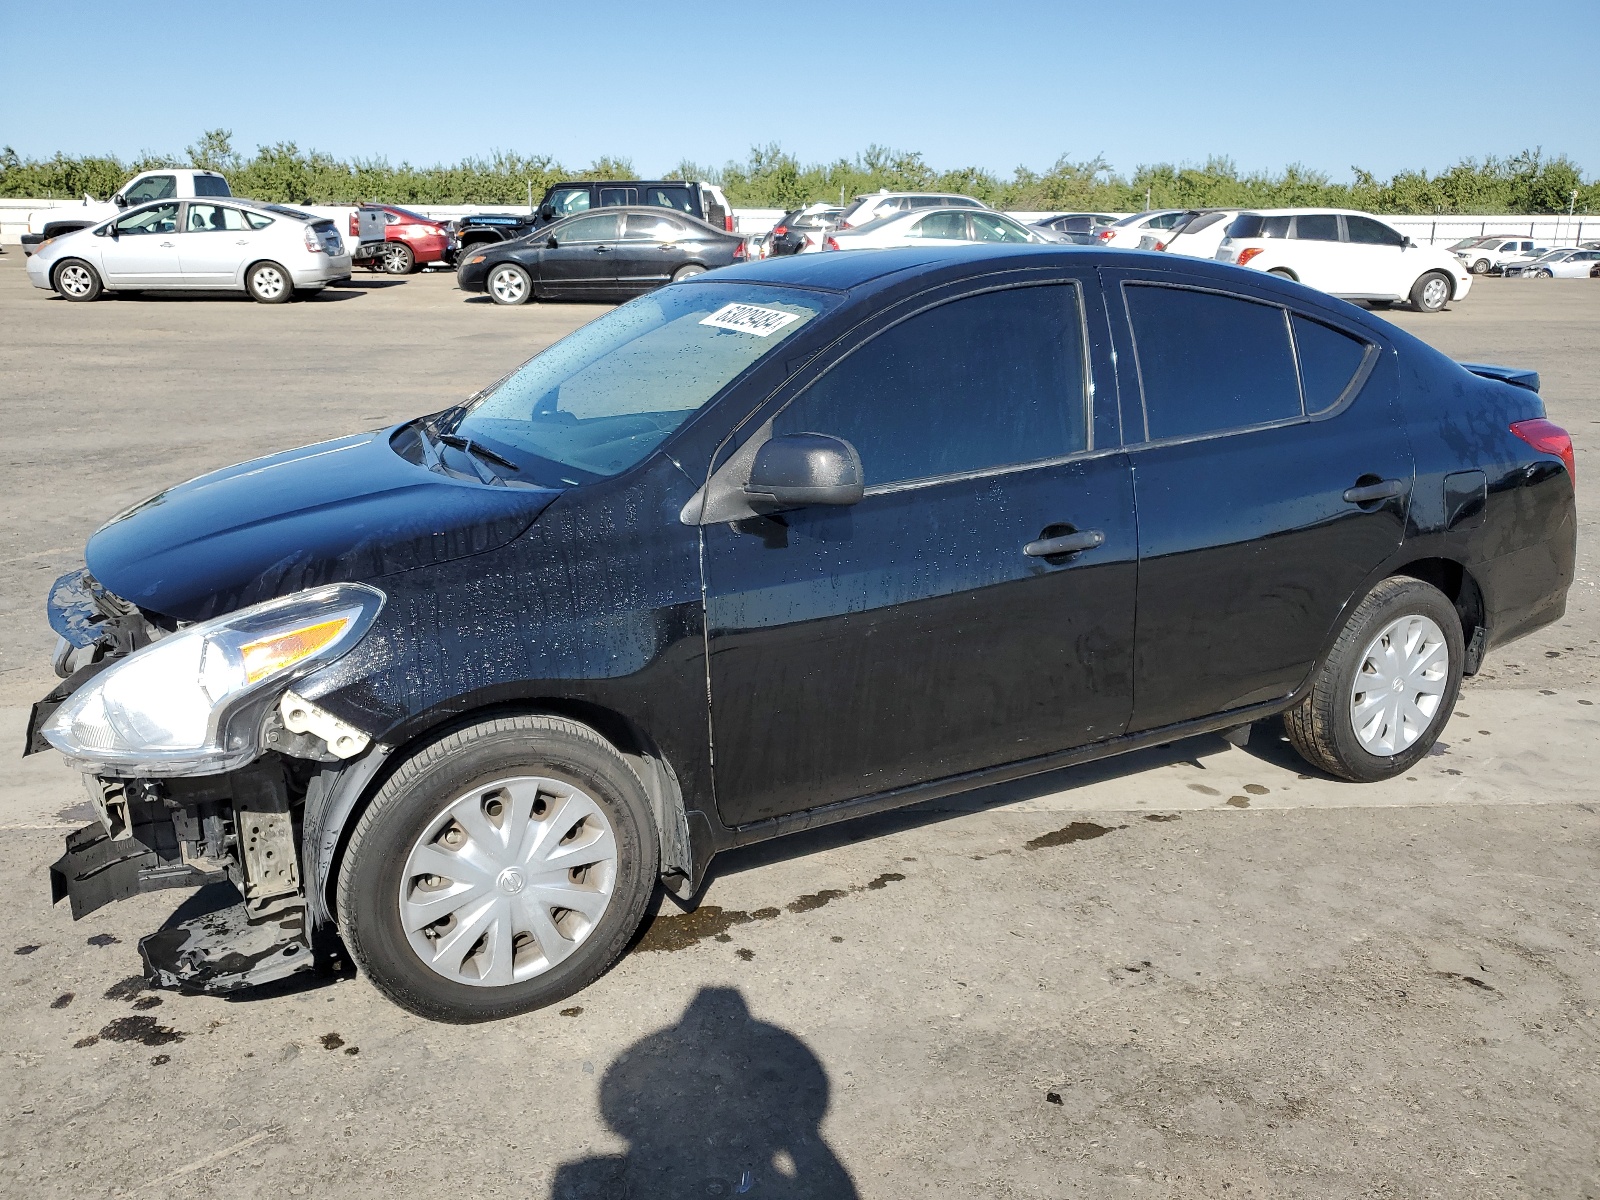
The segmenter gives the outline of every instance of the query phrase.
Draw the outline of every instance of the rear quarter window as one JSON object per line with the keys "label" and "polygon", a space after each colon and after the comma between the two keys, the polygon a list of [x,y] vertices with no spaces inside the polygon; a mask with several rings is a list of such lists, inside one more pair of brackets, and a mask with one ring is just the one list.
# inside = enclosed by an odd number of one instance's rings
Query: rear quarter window
{"label": "rear quarter window", "polygon": [[1230,295],[1180,287],[1125,283],[1124,297],[1134,337],[1136,362],[1144,404],[1147,439],[1158,440],[1206,435],[1302,417],[1303,409],[1286,311],[1281,308]]}
{"label": "rear quarter window", "polygon": [[1291,321],[1304,392],[1306,409],[1309,414],[1325,412],[1339,403],[1363,367],[1370,344],[1325,324],[1294,314]]}

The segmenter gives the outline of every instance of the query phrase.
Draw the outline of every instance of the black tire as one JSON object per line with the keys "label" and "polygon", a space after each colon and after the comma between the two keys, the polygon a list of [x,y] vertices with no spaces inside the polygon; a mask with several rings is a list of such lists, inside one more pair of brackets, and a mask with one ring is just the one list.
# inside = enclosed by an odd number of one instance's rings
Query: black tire
{"label": "black tire", "polygon": [[99,298],[104,288],[98,274],[90,264],[78,259],[65,259],[55,267],[52,276],[52,284],[56,292],[69,302],[91,302]]}
{"label": "black tire", "polygon": [[1409,297],[1413,308],[1420,312],[1432,313],[1442,311],[1453,297],[1453,282],[1447,273],[1440,271],[1430,271],[1423,274],[1414,284]]}
{"label": "black tire", "polygon": [[395,275],[407,275],[416,269],[415,256],[410,247],[403,242],[393,241],[386,241],[377,261],[384,273]]}
{"label": "black tire", "polygon": [[1292,272],[1284,268],[1270,268],[1267,273],[1287,280],[1297,282],[1296,278]]}
{"label": "black tire", "polygon": [[1491,270],[1492,265],[1488,259],[1478,259],[1471,264],[1469,268],[1470,273],[1477,275],[1487,275]]}
{"label": "black tire", "polygon": [[696,264],[688,264],[679,268],[672,274],[671,282],[677,282],[706,273],[706,267]]}
{"label": "black tire", "polygon": [[246,288],[249,295],[258,303],[277,304],[288,302],[294,295],[293,280],[286,268],[275,262],[263,261],[251,266],[246,275]]}
{"label": "black tire", "polygon": [[[1450,600],[1433,586],[1411,578],[1393,577],[1379,583],[1351,616],[1302,701],[1283,715],[1290,743],[1306,761],[1332,775],[1352,781],[1369,782],[1391,778],[1411,768],[1429,752],[1450,717],[1459,692],[1464,656],[1461,620]],[[1396,622],[1409,617],[1424,617],[1441,632],[1447,661],[1438,702],[1426,725],[1409,745],[1392,754],[1374,754],[1361,742],[1354,715],[1357,677],[1366,664],[1368,648]]]}
{"label": "black tire", "polygon": [[[430,1019],[463,1024],[501,1018],[556,1003],[590,984],[616,960],[638,928],[658,876],[659,848],[649,802],[641,783],[616,748],[587,726],[559,717],[520,714],[472,724],[439,737],[403,762],[370,803],[352,834],[338,873],[337,912],[342,938],[356,962],[380,991],[406,1010]],[[608,821],[617,859],[610,899],[603,913],[567,957],[533,977],[495,987],[461,982],[434,971],[413,948],[402,923],[399,902],[409,856],[431,824],[436,824],[450,806],[480,787],[519,774],[544,776],[579,789]]]}
{"label": "black tire", "polygon": [[533,284],[527,271],[517,263],[506,262],[493,265],[485,278],[485,290],[493,302],[500,305],[514,306],[528,303],[533,297]]}

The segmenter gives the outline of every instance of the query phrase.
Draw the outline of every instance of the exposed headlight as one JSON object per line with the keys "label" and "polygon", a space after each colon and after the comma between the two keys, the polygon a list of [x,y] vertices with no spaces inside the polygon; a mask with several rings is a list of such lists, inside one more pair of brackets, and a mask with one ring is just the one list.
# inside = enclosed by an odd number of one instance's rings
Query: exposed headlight
{"label": "exposed headlight", "polygon": [[385,594],[367,584],[341,584],[297,593],[182,629],[136,652],[92,678],[60,706],[41,732],[77,768],[99,774],[129,776],[182,776],[218,774],[239,768],[259,755],[258,736],[263,712],[289,682],[333,661],[358,643],[382,608]]}

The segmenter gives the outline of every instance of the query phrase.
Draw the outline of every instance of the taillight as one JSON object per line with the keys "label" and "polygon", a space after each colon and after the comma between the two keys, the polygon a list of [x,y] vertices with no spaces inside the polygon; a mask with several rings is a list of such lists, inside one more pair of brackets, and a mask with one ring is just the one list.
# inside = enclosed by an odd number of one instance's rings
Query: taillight
{"label": "taillight", "polygon": [[849,229],[853,227],[851,222],[841,219],[837,224],[836,228],[842,230]]}
{"label": "taillight", "polygon": [[735,218],[731,212],[726,214],[724,220],[725,226],[725,230],[730,233],[735,232]]}
{"label": "taillight", "polygon": [[358,211],[352,211],[349,217],[349,235],[353,238],[359,237]]}
{"label": "taillight", "polygon": [[315,228],[309,225],[304,227],[304,245],[307,250],[314,253],[322,253],[325,249],[321,241],[320,236]]}
{"label": "taillight", "polygon": [[1115,233],[1114,229],[1110,228],[1106,228],[1097,235],[1098,239],[1105,242],[1109,242],[1114,237]]}
{"label": "taillight", "polygon": [[771,236],[778,237],[785,236],[788,231],[786,226],[780,224],[780,225],[774,227],[771,232]]}
{"label": "taillight", "polygon": [[1239,266],[1245,265],[1255,257],[1264,251],[1264,247],[1250,247],[1240,251],[1236,261]]}
{"label": "taillight", "polygon": [[1559,457],[1564,464],[1570,479],[1575,483],[1575,450],[1571,436],[1566,430],[1543,417],[1514,422],[1509,426],[1510,432],[1539,452]]}
{"label": "taillight", "polygon": [[826,250],[837,251],[841,249],[838,243],[834,237],[830,236],[825,239],[824,247]]}
{"label": "taillight", "polygon": [[745,260],[748,258],[748,254],[747,241],[741,240],[735,248],[733,255],[734,261]]}
{"label": "taillight", "polygon": [[1152,249],[1155,251],[1166,251],[1166,244],[1157,240],[1153,245]]}

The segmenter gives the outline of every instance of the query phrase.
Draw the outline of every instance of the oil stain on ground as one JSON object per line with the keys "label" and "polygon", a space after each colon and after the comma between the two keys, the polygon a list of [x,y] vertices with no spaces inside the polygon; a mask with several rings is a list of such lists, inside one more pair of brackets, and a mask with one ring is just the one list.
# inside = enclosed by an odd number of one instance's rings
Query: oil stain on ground
{"label": "oil stain on ground", "polygon": [[132,975],[125,978],[112,985],[103,993],[103,998],[109,1000],[131,1000],[149,988],[148,980],[142,975]]}
{"label": "oil stain on ground", "polygon": [[1063,828],[1044,834],[1025,843],[1025,849],[1036,850],[1095,839],[1117,830],[1126,828],[1126,826],[1108,827],[1085,821],[1074,821]]}
{"label": "oil stain on ground", "polygon": [[70,1005],[75,997],[75,993],[69,991],[60,995],[53,1000],[50,1005],[51,1009],[62,1009]]}
{"label": "oil stain on ground", "polygon": [[[685,949],[707,938],[719,941],[731,940],[728,929],[754,922],[776,919],[783,914],[778,908],[768,907],[751,911],[729,910],[713,905],[704,905],[689,913],[660,915],[651,922],[633,949],[637,951],[675,951]],[[856,893],[884,890],[889,884],[905,880],[905,875],[895,872],[886,872],[865,884],[843,889],[825,889],[799,897],[785,906],[788,912],[798,914],[814,911],[837,899]]]}
{"label": "oil stain on ground", "polygon": [[183,1041],[188,1034],[157,1023],[157,1019],[149,1016],[126,1016],[114,1020],[102,1029],[98,1035],[101,1039],[118,1042],[130,1042],[152,1047]]}
{"label": "oil stain on ground", "polygon": [[330,1032],[320,1036],[319,1040],[324,1049],[329,1050],[336,1050],[345,1045],[343,1038],[337,1032]]}
{"label": "oil stain on ground", "polygon": [[1435,972],[1437,977],[1445,980],[1464,983],[1481,990],[1498,994],[1497,989],[1479,978],[1455,972]]}

